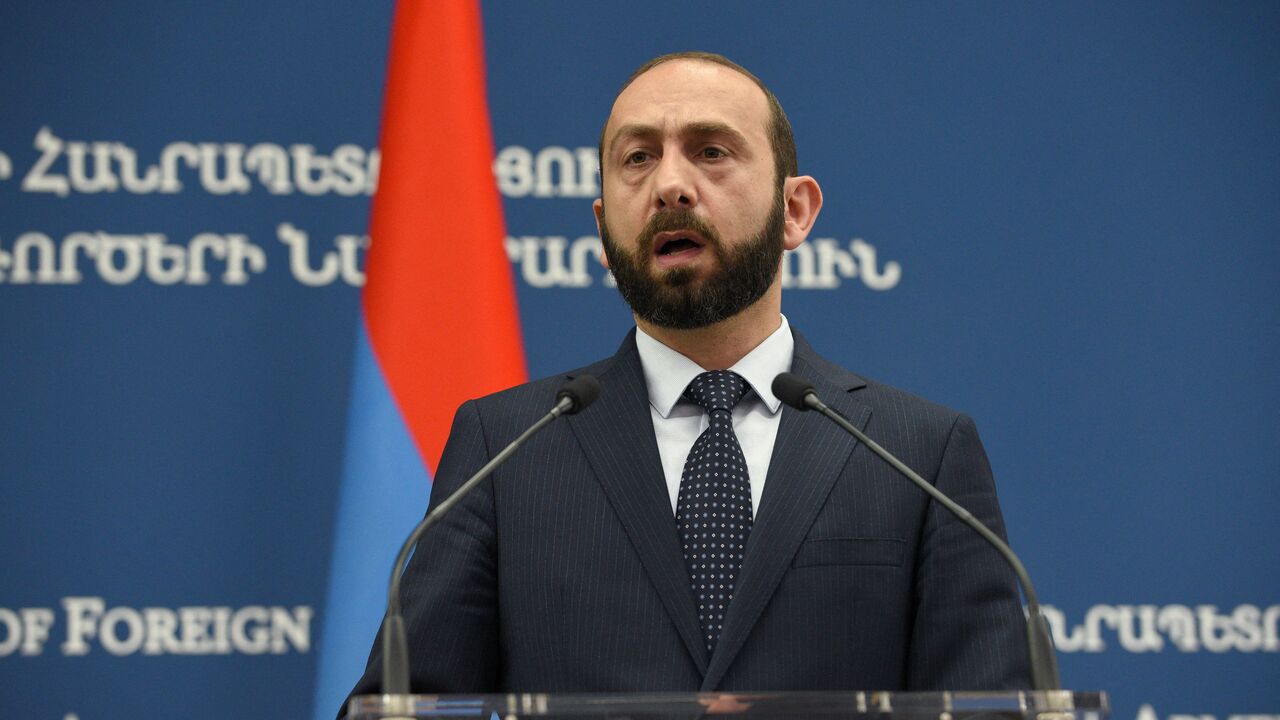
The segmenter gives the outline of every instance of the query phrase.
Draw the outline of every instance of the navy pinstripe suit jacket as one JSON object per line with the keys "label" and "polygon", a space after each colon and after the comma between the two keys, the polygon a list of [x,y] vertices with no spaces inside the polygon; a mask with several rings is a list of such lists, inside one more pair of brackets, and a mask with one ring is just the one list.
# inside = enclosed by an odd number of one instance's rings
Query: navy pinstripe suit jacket
{"label": "navy pinstripe suit jacket", "polygon": [[[415,692],[619,692],[623,691],[997,689],[1029,687],[1022,613],[1013,575],[996,552],[882,461],[820,415],[784,409],[763,495],[719,643],[710,658],[705,647],[660,464],[634,332],[615,356],[579,371],[596,375],[603,389],[597,403],[544,429],[420,541],[402,585]],[[813,382],[824,400],[1000,534],[1004,532],[988,462],[970,418],[852,374],[818,356],[797,333],[793,371]],[[437,503],[548,409],[566,376],[554,376],[461,405],[435,479],[431,503]],[[377,642],[355,695],[378,691],[381,664]]]}

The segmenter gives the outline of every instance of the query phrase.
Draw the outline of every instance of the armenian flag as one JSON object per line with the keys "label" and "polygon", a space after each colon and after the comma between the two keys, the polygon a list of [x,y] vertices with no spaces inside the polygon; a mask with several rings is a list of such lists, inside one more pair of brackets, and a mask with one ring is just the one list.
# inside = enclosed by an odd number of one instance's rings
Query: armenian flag
{"label": "armenian flag", "polygon": [[511,270],[503,245],[505,234],[500,201],[491,168],[493,149],[487,102],[480,9],[475,1],[425,2],[400,0],[394,14],[380,141],[382,157],[378,188],[372,204],[369,247],[355,355],[345,457],[326,600],[320,618],[314,717],[330,719],[363,670],[386,603],[385,592],[395,552],[426,509],[431,476],[439,461],[456,408],[465,400],[523,382],[527,377]]}

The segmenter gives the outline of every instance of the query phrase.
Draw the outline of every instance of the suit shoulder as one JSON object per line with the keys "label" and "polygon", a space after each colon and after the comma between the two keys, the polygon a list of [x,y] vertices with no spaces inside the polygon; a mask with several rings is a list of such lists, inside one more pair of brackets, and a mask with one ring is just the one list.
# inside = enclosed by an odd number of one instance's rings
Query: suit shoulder
{"label": "suit shoulder", "polygon": [[815,372],[826,388],[843,390],[852,401],[870,406],[877,413],[885,412],[900,415],[916,424],[922,419],[939,424],[949,429],[962,414],[953,409],[899,388],[851,371],[815,352],[805,339],[797,333],[796,342],[797,364]]}
{"label": "suit shoulder", "polygon": [[947,406],[894,386],[863,376],[866,386],[852,394],[855,399],[872,405],[878,409],[895,410],[905,415],[926,418],[933,418],[949,427],[964,413]]}
{"label": "suit shoulder", "polygon": [[828,379],[841,379],[836,385],[846,390],[848,400],[871,407],[874,416],[881,422],[888,421],[891,426],[921,431],[930,436],[946,436],[961,418],[966,417],[963,413],[947,406],[900,388],[863,375],[856,375],[828,361],[826,370]]}
{"label": "suit shoulder", "polygon": [[852,401],[872,408],[868,425],[864,430],[908,465],[932,481],[941,470],[944,457],[959,437],[961,447],[969,437],[980,447],[976,428],[968,416],[954,409],[893,386],[867,379],[864,387],[849,394]]}

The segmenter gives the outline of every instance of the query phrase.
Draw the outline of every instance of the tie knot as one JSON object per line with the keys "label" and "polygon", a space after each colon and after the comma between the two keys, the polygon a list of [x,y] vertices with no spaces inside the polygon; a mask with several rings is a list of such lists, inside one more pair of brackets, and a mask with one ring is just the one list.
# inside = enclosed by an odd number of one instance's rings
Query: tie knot
{"label": "tie knot", "polygon": [[731,410],[745,395],[748,385],[744,378],[731,371],[725,370],[717,370],[702,373],[694,378],[685,391],[684,396],[701,406],[709,413],[718,410]]}

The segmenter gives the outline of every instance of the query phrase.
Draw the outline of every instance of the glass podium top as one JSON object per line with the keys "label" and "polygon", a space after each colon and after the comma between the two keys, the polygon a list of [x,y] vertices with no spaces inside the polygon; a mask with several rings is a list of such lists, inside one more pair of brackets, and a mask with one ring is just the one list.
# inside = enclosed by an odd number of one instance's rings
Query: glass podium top
{"label": "glass podium top", "polygon": [[368,695],[351,698],[347,708],[347,720],[377,720],[435,718],[478,718],[482,720],[520,720],[524,718],[544,718],[634,720],[686,719],[725,715],[756,719],[842,718],[932,720],[1018,720],[1025,717],[1040,720],[1107,720],[1110,712],[1108,699],[1103,692],[1048,691],[1026,692],[789,692],[715,693],[431,695]]}

